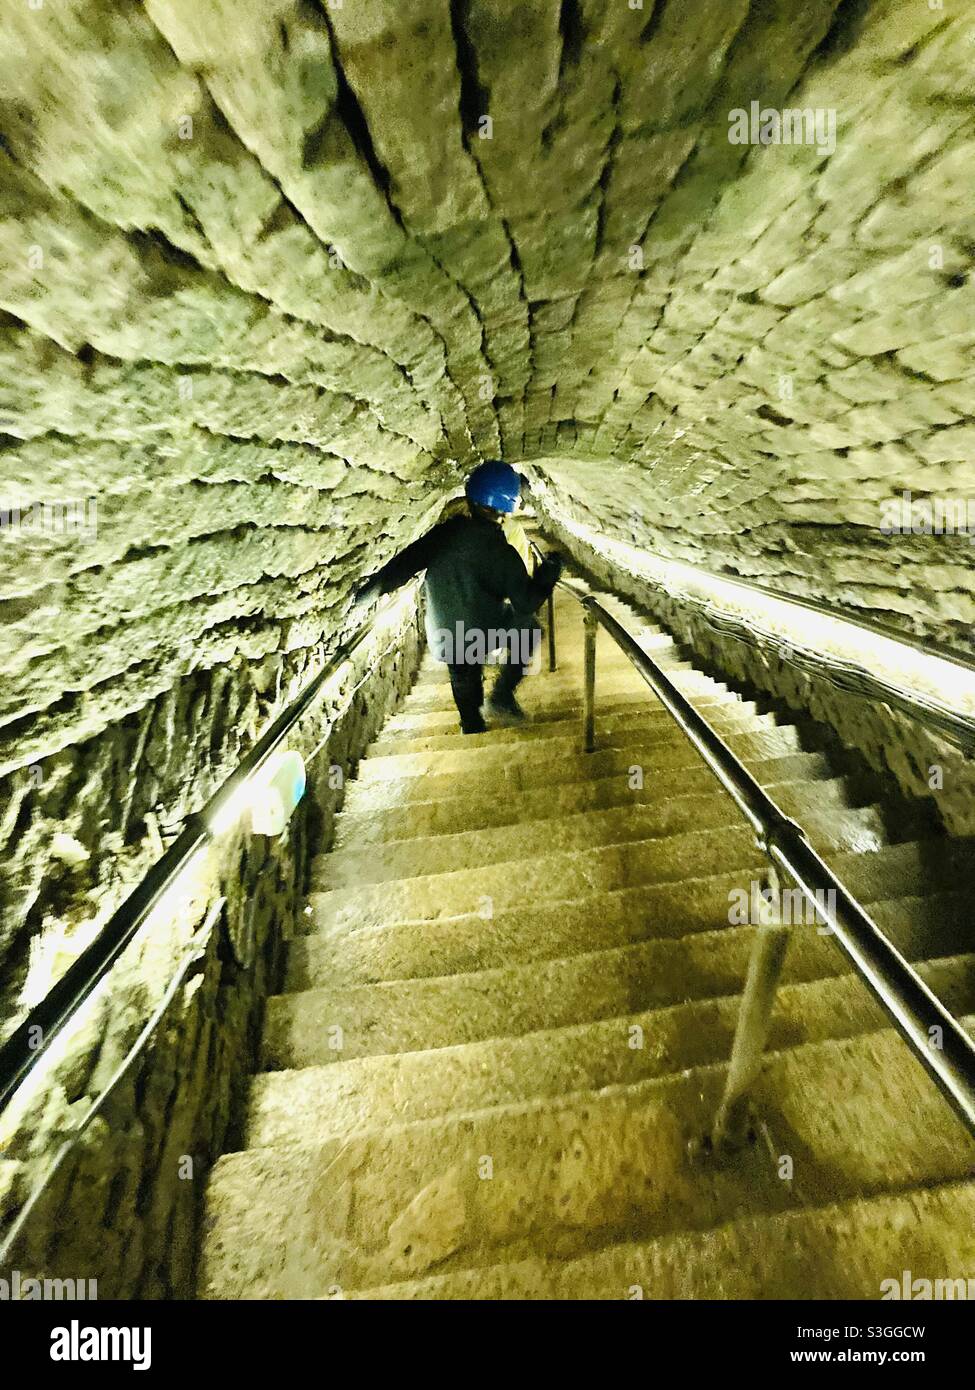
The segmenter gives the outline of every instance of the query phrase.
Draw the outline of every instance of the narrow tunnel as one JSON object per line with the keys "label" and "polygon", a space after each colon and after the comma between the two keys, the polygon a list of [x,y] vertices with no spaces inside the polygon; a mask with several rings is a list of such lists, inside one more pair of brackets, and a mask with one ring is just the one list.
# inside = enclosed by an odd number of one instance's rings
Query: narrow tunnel
{"label": "narrow tunnel", "polygon": [[[875,1299],[902,1272],[975,1290],[975,968],[968,886],[975,863],[975,280],[975,8],[955,0],[0,0],[0,616],[0,1292],[58,1279],[120,1299]],[[488,528],[500,598],[512,563],[533,594],[528,670],[512,709],[479,688],[471,727],[431,639],[435,573],[423,537]],[[517,498],[480,507],[470,481],[495,460],[517,479]]]}

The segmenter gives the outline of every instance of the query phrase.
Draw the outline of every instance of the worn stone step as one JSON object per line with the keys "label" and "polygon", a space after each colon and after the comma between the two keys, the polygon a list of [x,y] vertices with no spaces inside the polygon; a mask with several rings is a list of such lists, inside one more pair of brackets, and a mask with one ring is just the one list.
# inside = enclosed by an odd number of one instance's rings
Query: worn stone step
{"label": "worn stone step", "polygon": [[[609,595],[595,594],[599,602],[628,627],[629,632],[649,649],[665,648],[675,640],[653,619],[641,617],[631,607],[617,604]],[[581,643],[585,634],[584,610],[581,604],[568,596],[560,594],[556,599],[555,610],[556,644],[558,649],[571,642]],[[608,633],[599,628],[598,641],[609,649],[616,646]],[[539,610],[538,615],[547,637],[548,617],[547,605]]]}
{"label": "worn stone step", "polygon": [[[523,680],[524,691],[542,690],[548,687],[563,690],[582,689],[584,666],[581,655],[578,660],[567,659],[552,673],[544,667],[530,669]],[[632,663],[622,656],[617,659],[597,662],[597,692],[602,688],[649,688]],[[684,660],[660,664],[666,675],[677,684],[689,683],[693,689],[712,690],[719,684]],[[419,671],[411,694],[418,695],[444,688],[450,691],[446,669],[442,664],[436,663]],[[489,690],[498,667],[486,666],[484,673],[485,688]]]}
{"label": "worn stone step", "polygon": [[[332,1285],[363,1287],[527,1258],[574,1259],[621,1241],[645,1241],[681,1231],[710,1229],[736,1219],[968,1178],[975,1165],[975,1143],[895,1032],[884,1031],[771,1053],[753,1090],[754,1107],[771,1139],[723,1160],[693,1158],[691,1144],[710,1127],[724,1085],[725,1067],[713,1066],[623,1087],[488,1110],[315,1143],[312,1130],[305,1145],[250,1150],[220,1158],[211,1175],[201,1284],[209,1297],[255,1298],[324,1296]],[[783,1153],[794,1161],[791,1181],[780,1176]]]}
{"label": "worn stone step", "polygon": [[[584,662],[584,644],[581,637],[577,639],[563,639],[558,648],[556,672],[549,671],[547,663],[547,650],[543,647],[539,655],[537,674],[551,676],[567,670],[582,671]],[[597,643],[597,680],[600,671],[617,673],[635,669],[633,662],[608,638]],[[690,671],[695,669],[690,661],[680,655],[674,643],[669,641],[666,646],[646,647],[647,653],[658,666],[669,674],[675,671]],[[421,686],[443,678],[445,674],[444,664],[427,655],[417,671],[417,684]],[[486,664],[487,675],[500,662]]]}
{"label": "worn stone step", "polygon": [[[617,1011],[613,1011],[612,986],[598,981],[600,1016],[589,1019],[592,1003],[586,998],[577,1020],[512,1036],[503,1033],[442,1048],[341,1059],[257,1075],[248,1098],[247,1147],[301,1143],[307,1136],[308,1118],[313,1115],[321,1140],[367,1129],[624,1085],[727,1060],[738,1016],[740,988],[754,936],[754,928],[728,929],[719,943],[708,934],[681,942],[651,942],[634,965],[633,989],[614,970],[619,958],[606,960],[608,974],[617,980]],[[777,1050],[883,1028],[888,1020],[833,942],[798,927],[776,999],[769,1048]],[[975,956],[920,962],[918,973],[951,1010],[963,1013],[975,1010]],[[661,1005],[665,987],[653,975],[654,966],[674,971],[672,992],[685,999]],[[633,1008],[640,980],[650,984],[641,1008]],[[955,945],[972,946],[959,927],[954,934]],[[917,941],[902,934],[909,949]]]}
{"label": "worn stone step", "polygon": [[[367,845],[518,823],[615,807],[650,805],[659,808],[662,821],[675,812],[669,810],[670,803],[663,800],[658,780],[651,777],[634,786],[628,774],[519,791],[506,790],[504,797],[453,795],[434,801],[411,801],[408,805],[361,811],[344,810],[336,819],[335,849],[357,849]],[[845,807],[851,804],[843,779],[825,779],[826,766],[819,755],[807,754],[769,760],[753,766],[760,780],[770,791],[787,797],[794,791],[798,799],[789,804]],[[713,774],[702,763],[699,768],[682,770],[676,803],[695,797],[728,800]],[[778,782],[778,775],[794,780]]]}
{"label": "worn stone step", "polygon": [[545,855],[448,872],[438,872],[365,887],[341,888],[313,894],[310,900],[316,930],[335,930],[407,920],[431,919],[473,912],[489,915],[515,906],[569,898],[582,893],[605,891],[627,885],[705,877],[735,868],[761,866],[765,862],[751,832],[742,826],[713,833],[695,833],[581,850],[555,851]]}
{"label": "worn stone step", "polygon": [[[618,617],[644,651],[655,660],[663,661],[680,657],[680,648],[674,638],[662,629],[624,612]],[[569,655],[581,657],[584,648],[585,630],[581,607],[556,610],[556,657],[559,662]],[[597,635],[597,655],[617,659],[626,656],[608,634],[600,628]],[[540,655],[547,667],[548,656],[547,621],[542,623],[545,636]],[[432,653],[427,653],[423,665],[436,666]]]}
{"label": "worn stone step", "polygon": [[[877,1300],[892,1293],[891,1279],[901,1289],[904,1269],[930,1286],[912,1285],[913,1296],[973,1297],[975,1258],[975,1182],[942,1183],[930,1189],[855,1200],[805,1210],[737,1220],[708,1231],[681,1233],[642,1243],[617,1243],[590,1255],[567,1261],[533,1258],[360,1290],[337,1291],[330,1296],[377,1300],[569,1301],[653,1299],[660,1300]],[[810,1340],[808,1346],[816,1351],[822,1344]]]}
{"label": "worn stone step", "polygon": [[[597,753],[579,750],[584,646],[581,609],[563,594],[556,599],[560,670],[530,676],[519,693],[533,723],[461,739],[445,670],[428,659],[416,686],[362,763],[337,826],[336,852],[316,862],[305,935],[290,944],[285,993],[268,1001],[263,1057],[272,1070],[254,1079],[247,1116],[249,1150],[220,1159],[209,1182],[202,1288],[209,1297],[632,1297],[635,1284],[649,1297],[769,1294],[842,1284],[874,1298],[881,1258],[897,1274],[904,1258],[957,1257],[959,1211],[970,1236],[975,1149],[831,937],[807,919],[793,928],[764,1067],[754,1092],[759,1142],[732,1158],[691,1158],[720,1098],[755,927],[729,921],[767,866],[730,799],[607,633],[597,639]],[[856,807],[822,755],[800,752],[800,735],[690,665],[669,636],[609,596],[600,596],[810,836],[931,988],[973,1028],[975,970],[966,893],[942,890],[967,881],[975,860],[970,842],[887,844],[878,807]],[[857,1232],[855,1260],[835,1244],[836,1230]],[[780,1177],[784,1153],[796,1167],[788,1182]],[[921,1238],[918,1211],[935,1227]]]}
{"label": "worn stone step", "polygon": [[[563,756],[547,758],[541,766],[538,758],[482,757],[460,773],[455,770],[384,777],[371,774],[348,784],[345,805],[350,813],[366,813],[452,797],[504,797],[521,792],[609,778],[633,781],[635,768],[645,782],[666,778],[666,784],[685,793],[717,785],[715,775],[688,741],[676,744],[636,743],[624,748],[598,748],[590,754],[575,749]],[[736,752],[752,771],[776,762],[776,781],[801,776],[827,778],[832,775],[827,759],[822,754],[783,753],[783,743],[794,745],[798,738],[793,730],[777,730],[772,734],[737,736]]]}
{"label": "worn stone step", "polygon": [[[640,642],[647,654],[657,666],[669,676],[673,673],[694,670],[694,666],[670,638],[665,644],[656,644],[652,646]],[[547,652],[543,647],[541,655],[541,671],[549,675],[569,670],[581,673],[584,669],[585,649],[582,636],[569,641],[564,640],[558,645],[556,673],[548,671]],[[601,636],[597,643],[597,680],[601,672],[636,669],[630,658],[607,637]]]}
{"label": "worn stone step", "polygon": [[[532,961],[544,961],[587,951],[611,950],[644,941],[684,939],[696,933],[728,932],[742,917],[739,906],[751,902],[758,878],[744,871],[683,884],[660,884],[498,914],[488,922],[476,915],[426,923],[405,923],[329,936],[314,931],[289,943],[285,991],[370,984],[384,981],[466,973]],[[967,900],[962,894],[943,893],[926,898],[862,899],[876,921],[906,955],[916,958],[962,951],[969,920]],[[794,898],[787,900],[792,917],[807,922],[807,909]]]}
{"label": "worn stone step", "polygon": [[[319,857],[312,868],[312,886],[320,891],[474,868],[505,861],[512,862],[559,850],[565,851],[744,825],[743,815],[728,796],[704,796],[674,799],[650,805],[633,805],[559,816],[490,829],[483,828],[405,841],[394,845],[337,850]],[[887,841],[879,807],[845,809],[818,806],[812,794],[787,798],[795,805],[814,844],[826,843],[836,847],[875,850]]]}
{"label": "worn stone step", "polygon": [[[267,1002],[263,1064],[267,1068],[295,1067],[339,1060],[328,1031],[340,1027],[345,1039],[343,1055],[360,1056],[444,1047],[488,1037],[522,1033],[629,1012],[635,1007],[668,1004],[694,996],[697,989],[719,993],[737,990],[747,962],[745,937],[733,935],[729,924],[727,961],[721,935],[710,935],[704,946],[714,954],[707,971],[694,965],[703,946],[693,933],[684,948],[672,941],[646,942],[609,949],[586,949],[585,941],[578,941],[574,954],[458,973],[427,974],[367,984],[343,985],[319,976],[292,993],[274,996]],[[794,932],[822,941],[812,912]],[[813,949],[796,947],[797,966]],[[659,977],[654,970],[665,961],[670,973]],[[822,961],[822,953],[813,952],[811,959]]]}
{"label": "worn stone step", "polygon": [[[527,723],[520,726],[489,727],[486,733],[462,736],[457,729],[444,733],[378,740],[366,754],[366,759],[445,750],[470,751],[477,748],[519,743],[536,745],[552,739],[568,739],[578,745],[582,735],[582,722],[580,717]],[[596,735],[599,743],[626,734],[636,738],[650,736],[665,739],[680,733],[679,725],[663,710],[663,720],[648,708],[616,713],[599,712],[596,722]],[[769,730],[779,727],[773,713],[762,714],[736,706],[708,710],[708,721],[723,738],[727,733]]]}
{"label": "worn stone step", "polygon": [[[304,918],[309,930],[339,933],[406,922],[433,921],[478,914],[483,920],[512,909],[531,911],[543,904],[570,901],[576,897],[653,884],[680,884],[748,869],[748,881],[768,864],[748,830],[726,829],[579,851],[557,852],[526,861],[506,862],[458,872],[434,874],[354,889],[338,889],[310,896],[311,913]],[[972,841],[927,840],[887,846],[870,853],[828,852],[827,860],[841,881],[863,900],[909,896],[944,888],[944,874],[969,873],[973,866]]]}
{"label": "worn stone step", "polygon": [[[576,646],[562,645],[554,672],[547,665],[547,654],[543,649],[536,661],[529,666],[528,679],[536,685],[556,684],[582,680],[585,656],[581,640]],[[619,649],[600,647],[597,651],[597,682],[634,678],[644,682],[633,662]],[[702,671],[676,649],[653,651],[649,653],[670,679],[677,681],[695,678],[702,683],[714,682],[714,678]],[[447,680],[447,669],[445,664],[428,657],[419,666],[414,690],[419,690]],[[488,681],[502,663],[495,662],[485,664],[485,676]]]}
{"label": "worn stone step", "polygon": [[[584,663],[584,640],[580,637],[564,637],[558,646],[555,673],[549,670],[547,648],[544,643],[538,654],[535,667],[539,674],[554,675],[566,670],[582,670]],[[694,665],[680,651],[671,639],[645,648],[648,656],[662,669],[669,673],[675,670],[692,670]],[[597,641],[597,674],[602,670],[617,672],[635,668],[629,657],[608,638]],[[418,668],[418,682],[423,683],[444,671],[444,663],[438,661],[428,654]],[[496,660],[485,664],[487,672],[502,662]]]}
{"label": "worn stone step", "polygon": [[[461,775],[495,769],[502,775],[513,766],[537,764],[540,754],[531,739],[518,740],[512,745],[485,744],[466,737],[460,746],[419,753],[395,754],[363,760],[360,764],[355,785],[376,781],[387,783],[410,778],[434,778],[448,774]],[[597,755],[619,751],[631,756],[631,763],[646,759],[655,767],[679,767],[700,756],[677,726],[673,724],[636,733],[628,729],[598,733]],[[792,725],[776,725],[756,732],[732,732],[723,741],[741,759],[778,757],[802,751],[799,731]],[[579,733],[545,740],[546,777],[553,771],[547,763],[581,757],[592,761],[594,754],[581,753]]]}
{"label": "worn stone step", "polygon": [[[388,725],[389,738],[426,736],[431,733],[460,735],[458,713],[448,687],[434,700],[409,698],[402,706],[396,723]],[[547,690],[538,686],[520,686],[518,692],[519,701],[532,724],[571,719],[582,719],[583,686],[579,684],[559,691]],[[596,704],[597,718],[619,714],[640,713],[653,720],[673,720],[664,706],[646,685],[598,692]],[[744,709],[747,713],[758,712],[733,692],[708,690],[703,692],[690,691],[685,693],[690,703],[705,717],[726,709]],[[407,733],[411,726],[417,731]]]}
{"label": "worn stone step", "polygon": [[[447,734],[460,737],[457,712],[452,703],[445,703],[441,710],[413,713],[407,703],[401,713],[386,722],[380,742],[391,744],[399,740]],[[611,701],[603,700],[596,706],[599,720],[613,716],[642,713],[646,719],[659,720],[673,718],[645,686],[643,691]],[[532,710],[532,724],[579,720],[583,717],[581,689],[573,698],[536,707]],[[751,715],[760,713],[755,702],[744,701],[733,695],[704,696],[692,702],[707,717],[726,710],[735,710]]]}
{"label": "worn stone step", "polygon": [[[745,867],[713,876],[585,893],[571,900],[555,898],[544,903],[519,903],[513,908],[494,912],[489,918],[480,912],[441,917],[434,921],[420,919],[346,925],[341,931],[326,932],[315,929],[314,894],[302,920],[308,931],[288,944],[291,959],[335,959],[345,951],[399,952],[398,941],[410,958],[437,961],[436,969],[393,971],[387,978],[463,972],[529,959],[544,959],[577,953],[582,942],[587,949],[604,949],[657,937],[679,937],[689,932],[714,930],[727,926],[730,903],[749,901],[753,883],[762,881],[753,868]],[[326,946],[336,954],[326,957]]]}
{"label": "worn stone step", "polygon": [[[564,671],[556,674],[527,675],[519,688],[519,700],[527,711],[534,711],[552,704],[581,699],[584,687],[581,674]],[[597,710],[606,703],[624,699],[640,698],[650,706],[659,703],[657,697],[635,671],[614,675],[605,672],[597,682],[596,692]],[[413,713],[449,711],[455,707],[446,674],[439,679],[414,688],[402,705],[402,711]],[[694,670],[675,675],[673,683],[691,701],[731,698],[733,694],[726,685],[703,676]],[[489,679],[485,684],[485,692],[490,691],[491,683]]]}

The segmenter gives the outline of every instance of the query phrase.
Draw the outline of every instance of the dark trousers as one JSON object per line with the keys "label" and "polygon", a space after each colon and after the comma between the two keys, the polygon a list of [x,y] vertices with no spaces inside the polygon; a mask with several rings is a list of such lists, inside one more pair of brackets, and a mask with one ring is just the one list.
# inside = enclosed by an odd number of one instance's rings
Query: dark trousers
{"label": "dark trousers", "polygon": [[[448,664],[448,673],[455,703],[459,712],[463,733],[483,732],[486,727],[480,711],[484,701],[483,679],[484,675],[483,663],[476,661]],[[492,698],[502,703],[511,698],[524,676],[527,663],[537,650],[542,635],[540,627],[532,626],[533,618],[517,626],[518,633],[528,633],[527,639],[522,635],[517,655],[509,648],[493,687]]]}

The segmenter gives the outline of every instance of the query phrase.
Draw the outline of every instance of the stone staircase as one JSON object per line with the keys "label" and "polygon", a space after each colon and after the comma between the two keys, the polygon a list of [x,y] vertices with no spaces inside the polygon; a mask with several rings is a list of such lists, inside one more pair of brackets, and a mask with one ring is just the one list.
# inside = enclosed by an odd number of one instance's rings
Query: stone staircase
{"label": "stone staircase", "polygon": [[[245,1150],[221,1157],[209,1182],[199,1290],[204,1298],[878,1298],[885,1277],[975,1277],[975,1146],[828,937],[813,924],[794,926],[765,1067],[755,1091],[754,1142],[732,1156],[701,1154],[722,1089],[754,927],[734,923],[731,894],[761,879],[764,861],[736,809],[673,722],[605,633],[599,637],[597,752],[581,753],[582,624],[579,606],[559,595],[559,671],[530,677],[523,688],[531,725],[462,738],[443,671],[429,664],[350,784],[333,851],[321,857],[306,913],[308,934],[290,944],[285,992],[268,1001],[261,1072],[252,1081]],[[908,836],[882,805],[863,805],[822,753],[804,749],[799,732],[683,662],[669,637],[604,598],[814,843],[953,1013],[975,1025],[975,960],[965,882],[975,858],[969,843]]]}

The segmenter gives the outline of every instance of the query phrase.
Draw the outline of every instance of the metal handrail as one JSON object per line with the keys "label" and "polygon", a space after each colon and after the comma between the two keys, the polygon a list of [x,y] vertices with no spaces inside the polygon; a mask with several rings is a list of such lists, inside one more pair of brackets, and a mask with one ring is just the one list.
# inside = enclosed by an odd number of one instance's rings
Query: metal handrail
{"label": "metal handrail", "polygon": [[309,680],[200,810],[189,817],[181,833],[118,907],[99,934],[71,965],[0,1047],[0,1110],[5,1106],[76,1011],[100,984],[193,856],[216,837],[213,827],[240,789],[264,765],[320,695],[330,679],[371,636],[379,616],[402,601],[402,593],[381,604],[351,639],[316,676]]}
{"label": "metal handrail", "polygon": [[[835,936],[856,971],[967,1128],[975,1135],[975,1044],[811,845],[803,829],[785,814],[685,696],[618,621],[590,594],[560,580],[557,585],[582,604],[585,620],[584,748],[592,752],[595,746],[595,698],[596,636],[599,626],[606,630],[663,704],[751,825],[758,846],[770,859],[774,886],[779,870],[791,878]],[[759,928],[743,997],[726,1088],[716,1121],[714,1138],[732,1142],[741,1126],[747,1092],[758,1071],[767,1040],[773,1002],[785,954],[786,934],[775,923],[762,921]]]}
{"label": "metal handrail", "polygon": [[42,1196],[61,1167],[95,1119],[103,1112],[110,1098],[130,1071],[158,1026],[191,968],[206,954],[208,934],[216,924],[226,904],[226,898],[220,896],[212,905],[155,1009],[109,1079],[82,1118],[75,1123],[59,1145],[42,1176],[34,1185],[12,1225],[0,1243],[0,1268],[6,1265]]}
{"label": "metal handrail", "polygon": [[[975,718],[917,690],[909,691],[855,662],[830,653],[815,652],[790,643],[760,624],[744,625],[741,619],[712,612],[707,602],[689,596],[686,601],[697,609],[703,621],[722,637],[753,646],[768,642],[776,647],[780,661],[800,672],[825,680],[834,690],[887,704],[954,745],[967,757],[975,753]],[[930,653],[942,660],[948,660],[932,645]],[[966,662],[957,659],[955,665],[967,670]]]}
{"label": "metal handrail", "polygon": [[[719,611],[716,601],[703,595],[686,592],[658,577],[641,573],[639,582],[695,610],[705,624],[724,637],[755,647],[767,642],[775,648],[779,660],[803,673],[815,675],[840,692],[886,703],[952,744],[966,757],[975,756],[975,714],[956,709],[917,689],[907,690],[860,664],[833,653],[809,650],[754,619]],[[975,672],[975,657],[954,650],[930,637],[921,638],[875,619],[836,608],[820,600],[800,597],[736,575],[705,572],[724,584],[822,616],[882,638],[953,665],[962,671]]]}

